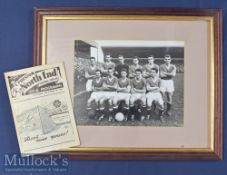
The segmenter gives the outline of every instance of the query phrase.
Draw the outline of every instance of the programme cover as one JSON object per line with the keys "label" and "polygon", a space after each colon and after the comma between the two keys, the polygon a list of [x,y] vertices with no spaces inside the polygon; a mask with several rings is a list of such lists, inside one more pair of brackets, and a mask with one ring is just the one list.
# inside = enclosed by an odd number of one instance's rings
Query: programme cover
{"label": "programme cover", "polygon": [[5,73],[5,78],[10,101],[20,149],[22,154],[31,154],[42,153],[74,146],[78,146],[80,143],[77,130],[68,87],[63,63],[59,63],[59,64],[39,66]]}

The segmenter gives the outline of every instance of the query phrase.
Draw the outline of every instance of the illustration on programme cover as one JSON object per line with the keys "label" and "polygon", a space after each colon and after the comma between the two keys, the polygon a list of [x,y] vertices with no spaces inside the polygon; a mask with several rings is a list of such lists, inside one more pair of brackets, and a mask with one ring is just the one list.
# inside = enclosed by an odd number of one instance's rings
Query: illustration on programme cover
{"label": "illustration on programme cover", "polygon": [[79,140],[70,97],[65,75],[63,64],[56,64],[58,65],[41,66],[5,73],[5,77],[13,113],[18,139],[21,151],[21,153],[28,154],[33,154],[56,150],[79,145]]}

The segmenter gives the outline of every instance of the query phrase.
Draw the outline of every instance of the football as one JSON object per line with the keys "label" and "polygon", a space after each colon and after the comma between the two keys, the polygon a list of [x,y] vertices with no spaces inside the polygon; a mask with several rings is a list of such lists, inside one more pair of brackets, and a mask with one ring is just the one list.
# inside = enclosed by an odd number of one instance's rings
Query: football
{"label": "football", "polygon": [[118,112],[117,114],[116,112],[115,119],[120,122],[124,120],[124,114],[122,112]]}

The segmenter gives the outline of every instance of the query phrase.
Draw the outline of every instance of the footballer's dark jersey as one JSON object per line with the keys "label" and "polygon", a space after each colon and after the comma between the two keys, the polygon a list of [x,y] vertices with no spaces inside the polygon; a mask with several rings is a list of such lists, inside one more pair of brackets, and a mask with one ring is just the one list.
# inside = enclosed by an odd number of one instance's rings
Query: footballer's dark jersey
{"label": "footballer's dark jersey", "polygon": [[110,69],[110,68],[114,70],[115,68],[115,63],[111,62],[107,63],[109,62],[105,62],[103,65],[103,69],[106,70]]}
{"label": "footballer's dark jersey", "polygon": [[[161,76],[161,72],[171,73],[172,71],[176,69],[175,65],[171,64],[170,64],[168,68],[166,65],[167,64],[162,64],[162,66],[161,64],[159,68],[160,70],[160,74]],[[169,76],[165,77],[159,76],[162,78],[160,79],[169,80],[174,78],[171,76],[167,77]]]}
{"label": "footballer's dark jersey", "polygon": [[124,81],[121,77],[119,80],[118,78],[118,84],[120,88],[125,88],[129,86],[130,85],[130,81],[127,77]]}
{"label": "footballer's dark jersey", "polygon": [[144,71],[149,72],[147,73],[151,73],[152,68],[156,68],[159,72],[159,66],[157,64],[153,64],[152,67],[150,64],[146,64],[145,66],[144,64]]}
{"label": "footballer's dark jersey", "polygon": [[113,86],[117,83],[117,79],[114,75],[111,79],[108,77],[107,76],[104,80],[105,84],[112,86]]}
{"label": "footballer's dark jersey", "polygon": [[100,78],[98,81],[95,77],[92,81],[92,83],[93,87],[98,88],[102,87],[103,85],[103,78]]}
{"label": "footballer's dark jersey", "polygon": [[99,68],[97,65],[93,66],[89,65],[86,70],[89,75],[95,75],[96,74],[96,70],[100,69]]}
{"label": "footballer's dark jersey", "polygon": [[129,76],[129,66],[125,64],[120,64],[115,67],[115,71],[117,72],[117,75],[116,75],[119,79],[121,77],[121,73],[122,69],[125,69],[127,73],[127,76]]}
{"label": "footballer's dark jersey", "polygon": [[139,90],[145,89],[143,88],[146,87],[146,83],[145,79],[142,78],[138,80],[135,78],[134,77],[131,81],[131,87]]}
{"label": "footballer's dark jersey", "polygon": [[135,77],[132,75],[135,73],[136,69],[144,70],[142,69],[144,68],[140,65],[134,65],[134,64],[130,66],[129,69],[129,73],[131,77]]}
{"label": "footballer's dark jersey", "polygon": [[[109,77],[105,77],[104,79],[104,83],[109,86],[113,86],[114,87],[117,83],[118,81],[116,77],[114,75],[110,80]],[[111,89],[104,89],[107,91],[114,91]]]}
{"label": "footballer's dark jersey", "polygon": [[[160,81],[162,81],[158,78],[155,78],[155,79],[151,77],[147,79],[146,82],[146,83],[150,85],[150,87],[160,87]],[[157,90],[149,91],[152,92],[159,92],[159,90],[155,89]]]}

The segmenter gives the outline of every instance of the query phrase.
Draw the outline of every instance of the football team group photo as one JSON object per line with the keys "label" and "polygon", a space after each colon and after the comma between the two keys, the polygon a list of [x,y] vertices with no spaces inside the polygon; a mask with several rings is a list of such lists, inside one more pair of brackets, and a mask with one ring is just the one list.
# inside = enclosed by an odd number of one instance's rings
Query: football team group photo
{"label": "football team group photo", "polygon": [[77,123],[79,125],[114,126],[172,126],[179,127],[183,126],[183,120],[184,64],[184,43],[180,41],[155,41],[101,40],[90,41],[80,40],[75,40],[74,75],[74,110]]}

